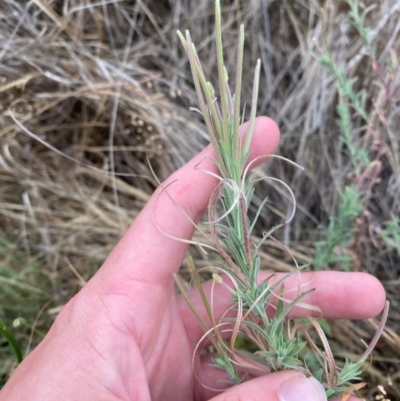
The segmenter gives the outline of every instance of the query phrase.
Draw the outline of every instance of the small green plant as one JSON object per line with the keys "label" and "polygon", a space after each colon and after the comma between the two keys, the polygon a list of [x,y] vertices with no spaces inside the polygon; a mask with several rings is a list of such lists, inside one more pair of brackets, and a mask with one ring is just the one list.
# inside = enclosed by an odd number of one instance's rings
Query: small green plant
{"label": "small green plant", "polygon": [[[243,121],[240,95],[241,89],[244,37],[244,26],[240,27],[237,54],[235,88],[232,96],[224,61],[221,28],[220,2],[217,0],[215,9],[216,45],[218,68],[218,86],[220,102],[216,100],[216,90],[206,78],[189,32],[184,35],[178,31],[179,37],[188,56],[199,103],[216,155],[215,162],[220,172],[219,183],[211,195],[208,211],[208,224],[214,247],[224,262],[211,268],[215,285],[224,286],[231,295],[236,318],[224,317],[217,321],[213,312],[213,304],[209,303],[202,289],[198,275],[203,269],[197,270],[190,258],[190,265],[194,278],[194,282],[200,293],[212,325],[211,329],[197,311],[179,277],[174,276],[179,288],[205,332],[204,339],[208,338],[216,352],[215,365],[229,373],[233,384],[238,384],[246,378],[238,373],[238,367],[247,368],[254,367],[247,358],[266,366],[272,371],[295,369],[317,377],[323,384],[329,397],[349,394],[358,388],[363,365],[380,335],[387,317],[387,305],[382,321],[370,346],[356,363],[346,361],[340,370],[337,366],[324,332],[317,320],[311,317],[299,320],[289,318],[290,312],[297,306],[315,311],[319,308],[301,302],[311,291],[302,292],[299,284],[294,300],[289,300],[285,288],[285,281],[290,276],[298,274],[302,267],[296,267],[293,272],[278,279],[273,275],[259,283],[257,279],[260,269],[259,249],[268,238],[273,239],[272,235],[282,224],[268,230],[254,247],[249,240],[265,201],[261,205],[252,221],[248,216],[249,206],[252,200],[255,186],[261,179],[253,177],[248,171],[252,162],[248,163],[250,144],[255,124],[260,68],[259,59],[255,68],[252,103],[248,128],[244,138],[240,137],[239,126]],[[302,360],[302,355],[308,342],[315,354],[321,368],[311,371]],[[353,217],[354,211],[349,215],[349,209],[354,209],[358,196],[349,189],[343,196],[348,200],[341,219],[346,221]],[[251,352],[236,348],[238,336],[243,336],[254,345]],[[308,332],[309,327],[314,327],[320,337],[324,350],[320,351]],[[229,341],[223,340],[227,332],[231,333]],[[227,285],[222,276],[226,276],[231,285]],[[284,184],[291,194],[295,206],[295,200],[289,187]],[[267,309],[275,311],[272,317]],[[333,234],[338,228],[332,227]]]}
{"label": "small green plant", "polygon": [[[375,6],[368,7],[361,11],[359,0],[343,0],[349,8],[346,23],[355,29],[362,46],[363,54],[371,63],[378,82],[384,89],[385,97],[381,105],[378,100],[372,102],[381,125],[373,117],[373,112],[367,106],[368,93],[363,89],[355,89],[357,79],[348,76],[344,67],[337,65],[327,46],[316,57],[322,67],[332,75],[338,90],[337,122],[342,141],[351,165],[350,182],[343,188],[338,187],[339,195],[339,201],[336,216],[331,216],[329,224],[326,230],[320,230],[324,239],[316,243],[316,252],[313,265],[316,270],[320,270],[330,265],[336,265],[345,270],[350,270],[352,258],[347,254],[341,254],[336,250],[350,248],[357,257],[359,249],[364,217],[368,215],[367,209],[374,185],[378,182],[380,172],[382,168],[381,158],[384,152],[384,144],[387,133],[387,121],[393,101],[400,91],[400,87],[393,82],[393,73],[386,78],[376,56],[376,50],[371,38],[371,31],[366,25],[366,19],[368,15]],[[365,139],[369,132],[374,132],[375,145]],[[356,118],[361,119],[363,125],[362,129],[355,129],[354,122]],[[352,268],[358,269],[360,263],[356,262]]]}
{"label": "small green plant", "polygon": [[348,254],[340,254],[337,248],[344,244],[349,242],[355,231],[355,221],[363,210],[361,199],[361,194],[352,186],[347,186],[341,196],[337,216],[330,219],[330,222],[325,232],[325,239],[316,243],[316,255],[313,261],[313,265],[316,270],[321,270],[330,264],[339,264],[345,270],[350,270],[351,258]]}
{"label": "small green plant", "polygon": [[400,257],[400,222],[397,220],[394,220],[390,221],[386,228],[382,233],[382,237],[383,241],[388,248],[396,250],[397,253]]}

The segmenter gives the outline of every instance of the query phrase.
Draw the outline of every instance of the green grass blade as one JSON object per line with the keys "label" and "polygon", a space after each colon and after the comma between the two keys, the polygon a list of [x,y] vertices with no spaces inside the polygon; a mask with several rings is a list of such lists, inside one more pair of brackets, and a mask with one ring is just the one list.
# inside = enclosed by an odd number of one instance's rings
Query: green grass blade
{"label": "green grass blade", "polygon": [[22,353],[15,338],[11,332],[10,332],[6,326],[5,322],[0,317],[0,334],[6,339],[10,346],[15,356],[18,363],[18,364],[22,361],[23,357],[22,358]]}

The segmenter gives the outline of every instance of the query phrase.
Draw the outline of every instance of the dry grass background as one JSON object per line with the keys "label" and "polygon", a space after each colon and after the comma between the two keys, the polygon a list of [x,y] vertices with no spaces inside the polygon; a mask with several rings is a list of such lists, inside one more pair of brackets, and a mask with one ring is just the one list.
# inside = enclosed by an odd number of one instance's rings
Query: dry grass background
{"label": "dry grass background", "polygon": [[[0,8],[0,314],[12,328],[24,351],[28,352],[39,342],[60,309],[94,273],[145,203],[156,186],[146,162],[147,153],[158,176],[163,179],[204,147],[207,137],[200,116],[187,108],[197,104],[187,59],[177,41],[176,30],[189,28],[208,77],[216,76],[216,60],[213,56],[213,0],[1,0]],[[379,83],[356,32],[344,23],[349,8],[341,2],[305,0],[291,1],[223,1],[224,34],[229,70],[234,71],[236,32],[239,20],[244,22],[246,35],[243,99],[250,104],[253,67],[258,56],[262,61],[259,112],[275,119],[281,128],[282,140],[279,153],[305,167],[303,174],[276,160],[263,168],[291,186],[299,203],[296,218],[279,234],[301,264],[311,262],[320,233],[318,227],[326,227],[338,204],[338,191],[350,179],[352,171],[336,125],[337,89],[331,76],[321,68],[312,54],[327,44],[335,59],[351,77],[357,78],[356,87],[367,89],[369,112],[378,117],[385,98],[385,87]],[[368,214],[360,228],[361,246],[353,255],[353,267],[376,275],[384,284],[392,306],[386,331],[375,352],[375,357],[368,370],[369,385],[363,394],[369,400],[384,398],[377,385],[383,385],[389,400],[400,400],[400,354],[399,317],[400,255],[378,240],[389,221],[400,218],[400,126],[398,98],[394,100],[389,114],[376,124],[370,135],[363,135],[359,140],[372,143],[383,126],[388,133],[383,140],[382,171],[368,204]],[[400,2],[392,0],[381,0],[367,19],[378,51],[379,60],[386,72],[388,63],[400,49]],[[332,345],[339,354],[351,358],[363,352],[363,340],[371,339],[376,320],[366,322],[330,322]],[[271,200],[263,213],[259,231],[282,219],[290,206],[290,200],[277,185],[259,188],[259,198],[268,194]],[[263,249],[263,268],[286,271],[292,264],[285,254],[271,244]],[[0,355],[1,381],[5,380],[15,366],[8,347],[3,343]],[[361,133],[363,123],[355,118],[354,123]],[[397,69],[392,69],[393,80],[397,81]]]}

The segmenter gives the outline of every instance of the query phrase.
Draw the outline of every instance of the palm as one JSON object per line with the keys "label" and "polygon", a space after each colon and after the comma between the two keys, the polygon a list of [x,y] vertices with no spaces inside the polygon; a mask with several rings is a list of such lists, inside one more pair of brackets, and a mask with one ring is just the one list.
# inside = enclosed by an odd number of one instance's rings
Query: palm
{"label": "palm", "polygon": [[[170,400],[185,401],[194,399],[194,389],[195,381],[192,368],[193,343],[192,345],[180,312],[179,303],[172,291],[150,286],[148,290],[153,302],[148,311],[149,315],[154,317],[148,326],[144,327],[139,323],[135,329],[138,344],[142,352],[142,358],[147,374],[147,382],[142,384],[149,387],[152,400]],[[132,399],[139,400],[139,398],[132,397]],[[140,284],[141,288],[146,287]]]}

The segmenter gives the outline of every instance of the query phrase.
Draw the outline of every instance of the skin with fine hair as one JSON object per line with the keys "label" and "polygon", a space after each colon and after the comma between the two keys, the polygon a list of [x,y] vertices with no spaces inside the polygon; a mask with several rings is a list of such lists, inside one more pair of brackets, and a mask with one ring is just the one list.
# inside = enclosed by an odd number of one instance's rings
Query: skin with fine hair
{"label": "skin with fine hair", "polygon": [[[28,356],[16,370],[0,393],[0,401],[41,400],[102,401],[133,400],[141,401],[234,400],[245,399],[279,401],[278,392],[282,383],[302,375],[298,372],[288,371],[262,375],[222,393],[208,389],[218,387],[223,379],[227,379],[224,373],[209,365],[209,361],[197,355],[195,359],[197,380],[192,369],[193,350],[204,333],[183,298],[175,293],[173,274],[177,272],[187,249],[187,244],[165,236],[161,231],[168,233],[172,237],[190,239],[194,232],[193,224],[183,215],[182,210],[196,223],[206,210],[210,194],[218,182],[216,178],[195,169],[200,162],[202,168],[218,173],[213,161],[213,150],[210,146],[166,180],[170,197],[164,195],[159,188],[96,274],[62,310],[46,337]],[[305,289],[315,288],[306,301],[320,307],[326,318],[362,319],[377,315],[384,307],[385,293],[381,284],[372,276],[362,273],[326,272],[301,274],[301,281],[305,283]],[[251,159],[274,151],[279,141],[279,128],[270,118],[262,117],[257,119],[252,145]],[[220,318],[230,305],[229,291],[220,291],[214,299],[215,316]],[[206,315],[199,294],[192,290],[192,299],[206,321]],[[210,282],[204,285],[206,294],[210,295]]]}

